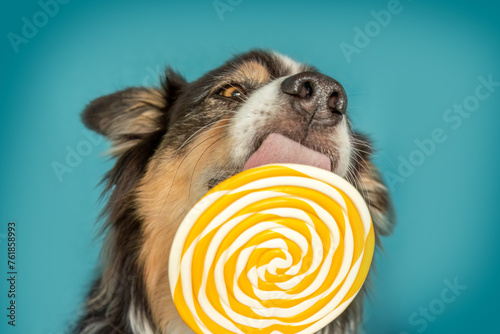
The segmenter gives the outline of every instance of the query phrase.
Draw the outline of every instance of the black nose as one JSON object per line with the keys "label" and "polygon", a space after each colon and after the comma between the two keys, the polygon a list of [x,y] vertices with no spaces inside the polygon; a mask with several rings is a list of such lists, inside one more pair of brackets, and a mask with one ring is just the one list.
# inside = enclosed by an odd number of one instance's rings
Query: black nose
{"label": "black nose", "polygon": [[284,80],[281,85],[282,91],[287,94],[293,96],[292,107],[298,112],[305,112],[308,114],[313,115],[314,119],[323,122],[330,122],[335,119],[337,120],[345,114],[347,107],[347,97],[342,85],[331,77],[319,73],[311,72],[303,72],[292,76]]}

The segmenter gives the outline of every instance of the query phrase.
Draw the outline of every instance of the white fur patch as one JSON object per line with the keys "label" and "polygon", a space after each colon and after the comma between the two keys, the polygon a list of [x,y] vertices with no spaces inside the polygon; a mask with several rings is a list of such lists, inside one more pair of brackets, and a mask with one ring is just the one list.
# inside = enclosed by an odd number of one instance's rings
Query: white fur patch
{"label": "white fur patch", "polygon": [[149,323],[148,319],[138,312],[137,311],[133,303],[130,307],[129,309],[128,316],[129,324],[131,329],[134,334],[154,334],[152,329]]}
{"label": "white fur patch", "polygon": [[339,175],[345,176],[348,170],[351,159],[352,149],[352,144],[346,118],[344,116],[341,122],[338,126],[337,124],[334,140],[339,154],[339,157],[335,172]]}
{"label": "white fur patch", "polygon": [[302,64],[299,63],[288,57],[277,52],[273,52],[273,55],[280,59],[281,63],[288,67],[291,75],[296,74],[302,72]]}
{"label": "white fur patch", "polygon": [[257,135],[259,130],[267,124],[272,115],[278,112],[282,108],[279,104],[279,95],[281,91],[281,83],[288,77],[283,77],[273,81],[254,92],[250,97],[235,114],[231,121],[230,133],[234,144],[232,154],[236,161],[243,165],[245,157],[247,158],[252,146],[252,142]]}

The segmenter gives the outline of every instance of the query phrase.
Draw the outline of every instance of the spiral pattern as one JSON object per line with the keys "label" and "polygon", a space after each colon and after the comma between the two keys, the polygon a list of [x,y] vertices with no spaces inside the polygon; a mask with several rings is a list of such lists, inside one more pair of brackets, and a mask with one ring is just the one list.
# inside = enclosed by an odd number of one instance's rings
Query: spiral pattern
{"label": "spiral pattern", "polygon": [[374,248],[374,234],[370,214],[364,201],[355,188],[342,178],[325,170],[303,165],[280,164],[259,167],[242,172],[221,183],[206,194],[188,213],[175,236],[170,255],[169,276],[174,302],[183,320],[197,333],[313,333],[324,327],[342,313],[354,298],[364,283],[372,260]]}

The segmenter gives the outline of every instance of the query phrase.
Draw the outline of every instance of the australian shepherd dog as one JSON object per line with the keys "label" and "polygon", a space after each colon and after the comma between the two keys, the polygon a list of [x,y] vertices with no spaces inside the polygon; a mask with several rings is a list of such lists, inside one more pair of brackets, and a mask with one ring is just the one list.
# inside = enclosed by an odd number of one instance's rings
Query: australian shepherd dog
{"label": "australian shepherd dog", "polygon": [[[371,161],[372,146],[368,138],[353,129],[349,120],[346,92],[339,82],[308,65],[302,64],[275,52],[255,50],[237,56],[193,82],[188,82],[172,69],[168,68],[159,88],[133,87],[94,100],[82,112],[82,121],[88,128],[108,138],[111,143],[111,154],[117,161],[105,177],[107,205],[105,211],[105,241],[99,273],[88,294],[85,312],[73,329],[75,333],[94,334],[111,334],[193,333],[181,319],[172,300],[167,271],[170,247],[178,226],[192,206],[212,187],[245,169],[271,163],[295,163],[311,165],[329,170],[347,179],[363,196],[371,212],[378,246],[382,237],[393,231],[394,219],[390,196],[377,168]],[[319,333],[355,333],[362,320],[362,303],[367,290],[366,285],[345,312]]]}

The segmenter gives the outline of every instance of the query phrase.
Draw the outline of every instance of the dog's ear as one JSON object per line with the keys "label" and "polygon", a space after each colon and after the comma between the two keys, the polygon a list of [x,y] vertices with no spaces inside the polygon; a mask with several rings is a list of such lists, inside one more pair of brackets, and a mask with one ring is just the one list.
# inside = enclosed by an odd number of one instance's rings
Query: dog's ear
{"label": "dog's ear", "polygon": [[364,136],[359,134],[355,134],[354,141],[354,145],[357,169],[358,173],[353,183],[364,198],[369,208],[377,235],[387,236],[392,233],[396,223],[396,217],[390,193],[378,169],[372,162],[370,157],[372,153],[372,147],[369,140]]}
{"label": "dog's ear", "polygon": [[169,68],[167,72],[160,88],[130,88],[108,95],[97,98],[86,107],[82,114],[82,122],[90,129],[107,137],[112,143],[112,154],[118,156],[137,144],[141,139],[150,134],[167,129],[169,118],[169,109],[187,83],[183,77]]}

